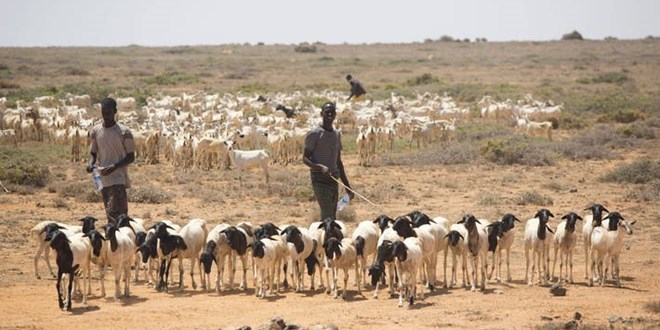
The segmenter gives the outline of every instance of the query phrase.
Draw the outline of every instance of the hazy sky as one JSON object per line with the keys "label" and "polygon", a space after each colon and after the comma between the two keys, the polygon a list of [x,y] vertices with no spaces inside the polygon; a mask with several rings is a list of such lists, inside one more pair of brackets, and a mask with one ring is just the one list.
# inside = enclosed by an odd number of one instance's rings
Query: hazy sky
{"label": "hazy sky", "polygon": [[428,1],[417,0],[395,1],[371,0],[275,0],[269,1],[239,0],[230,1],[212,0],[105,0],[0,0],[0,46],[118,46],[136,44],[147,46],[246,43],[287,44],[319,41],[331,44],[343,43],[410,42],[447,35],[457,38],[469,38],[484,37],[491,41],[528,40],[557,40],[564,34],[576,29],[587,39],[600,39],[609,36],[625,39],[643,38],[649,35],[660,36],[660,0],[482,0]]}

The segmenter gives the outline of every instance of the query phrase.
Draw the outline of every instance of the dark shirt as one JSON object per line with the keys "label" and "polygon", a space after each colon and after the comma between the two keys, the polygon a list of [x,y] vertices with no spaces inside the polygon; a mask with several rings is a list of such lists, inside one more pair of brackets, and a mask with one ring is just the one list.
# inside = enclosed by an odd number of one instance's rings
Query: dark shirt
{"label": "dark shirt", "polygon": [[[339,176],[339,171],[337,163],[339,153],[342,148],[340,134],[337,130],[327,131],[320,126],[317,126],[308,132],[305,141],[305,149],[313,151],[310,160],[314,163],[325,165],[333,176]],[[318,172],[318,169],[312,168],[311,172]]]}
{"label": "dark shirt", "polygon": [[353,78],[349,79],[349,83],[351,86],[351,94],[349,97],[349,99],[354,96],[357,97],[366,94],[366,91],[362,85],[359,81]]}

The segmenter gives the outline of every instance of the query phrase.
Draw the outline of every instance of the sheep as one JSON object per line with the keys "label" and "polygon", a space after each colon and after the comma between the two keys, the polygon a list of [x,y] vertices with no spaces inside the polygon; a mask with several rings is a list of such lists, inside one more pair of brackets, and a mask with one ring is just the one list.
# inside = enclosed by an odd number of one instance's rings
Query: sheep
{"label": "sheep", "polygon": [[[549,218],[554,216],[548,209],[541,209],[535,214],[534,218],[530,219],[526,222],[524,236],[525,243],[526,271],[525,280],[529,286],[533,286],[535,269],[537,266],[537,256],[538,260],[539,282],[547,286],[548,263],[545,258],[549,259],[549,244],[553,238],[547,238],[548,232],[552,235],[552,231],[547,224]],[[532,251],[532,267],[531,276],[529,276],[529,272],[530,260],[529,256],[530,248]],[[544,266],[542,271],[541,264]]]}
{"label": "sheep", "polygon": [[169,275],[172,259],[179,251],[188,249],[182,237],[177,234],[177,228],[172,226],[167,222],[161,221],[153,225],[154,235],[150,237],[148,235],[147,239],[140,249],[143,254],[143,262],[145,259],[145,255],[153,257],[156,255],[159,261],[158,283],[156,287],[157,291],[168,290]]}
{"label": "sheep", "polygon": [[[324,268],[326,275],[326,293],[330,294],[331,289],[329,281],[330,281],[329,274],[330,270],[330,266],[327,258],[324,258],[325,254],[325,250],[323,247],[329,238],[333,237],[342,240],[346,235],[346,227],[341,221],[330,219],[329,218],[319,222],[315,222],[310,225],[310,228],[315,227],[318,231],[318,244],[317,248],[320,248],[320,251],[317,251],[319,260],[324,260],[323,268]],[[321,278],[320,277],[322,283],[322,276]]]}
{"label": "sheep", "polygon": [[603,205],[599,204],[593,204],[593,205],[584,209],[584,211],[590,210],[593,213],[584,216],[583,226],[582,228],[583,246],[585,257],[585,274],[584,278],[587,279],[589,278],[588,270],[589,272],[589,261],[591,242],[591,234],[594,228],[602,225],[602,218],[603,212],[610,213]]}
{"label": "sheep", "polygon": [[[429,226],[427,230],[432,233],[435,239],[436,254],[444,250],[443,268],[444,278],[443,285],[446,289],[447,285],[446,269],[448,248],[447,250],[447,241],[443,239],[449,233],[449,223],[447,219],[441,216],[436,217],[432,219],[427,215],[418,211],[414,211],[408,214],[413,220],[413,225],[418,228],[425,225]],[[437,256],[436,259],[431,260],[431,264],[432,274],[429,274],[430,278],[428,284],[430,291],[434,291],[436,278],[435,273],[436,272]]]}
{"label": "sheep", "polygon": [[50,264],[49,253],[51,249],[47,248],[48,242],[44,239],[49,231],[54,231],[59,229],[69,235],[82,232],[82,226],[72,226],[65,224],[52,221],[42,221],[30,229],[30,234],[37,243],[37,249],[34,258],[34,262],[35,276],[37,279],[41,279],[38,268],[38,259],[43,255],[50,274],[53,279],[57,276],[54,273]]}
{"label": "sheep", "polygon": [[435,236],[431,232],[429,227],[413,228],[409,218],[406,216],[398,216],[392,227],[397,233],[400,236],[404,239],[410,237],[418,237],[420,241],[422,249],[422,255],[427,277],[426,286],[431,284],[430,280],[435,277],[435,265],[437,261],[437,256]]}
{"label": "sheep", "polygon": [[236,263],[236,258],[239,257],[241,261],[243,273],[239,287],[242,290],[247,290],[247,281],[246,277],[247,271],[247,255],[246,253],[248,248],[254,241],[251,224],[243,222],[235,226],[230,226],[219,232],[226,235],[231,250],[230,259],[229,288],[231,290],[233,289],[233,285]]}
{"label": "sheep", "polygon": [[371,277],[371,283],[375,288],[373,297],[377,300],[378,296],[379,283],[385,285],[387,284],[383,275],[386,263],[387,263],[389,281],[388,292],[391,296],[394,292],[393,284],[394,280],[394,260],[392,254],[391,246],[392,242],[403,240],[392,227],[395,220],[385,215],[380,215],[372,222],[377,224],[380,230],[380,234],[377,245],[376,257],[368,273]]}
{"label": "sheep", "polygon": [[[274,261],[277,273],[276,280],[276,290],[279,291],[279,286],[281,275],[282,263],[284,260],[284,266],[285,276],[283,286],[288,287],[287,277],[286,279],[287,262],[286,258],[288,254],[287,243],[285,239],[281,235],[281,229],[269,222],[262,225],[254,231],[255,240],[269,237],[274,239],[275,253],[275,259]],[[256,280],[256,266],[255,269],[255,273],[253,278]]]}
{"label": "sheep", "polygon": [[[628,235],[632,235],[633,231],[631,226],[637,222],[635,221],[629,223],[617,212],[611,212],[602,220],[609,219],[608,227],[595,227],[591,235],[591,276],[589,280],[589,285],[593,287],[593,281],[600,279],[600,286],[604,285],[605,281],[605,275],[608,271],[607,267],[607,263],[603,264],[606,259],[611,259],[612,269],[612,274],[617,286],[621,287],[621,279],[619,273],[620,269],[619,262],[619,256],[623,246],[624,230]],[[598,272],[598,276],[596,278],[596,272]]]}
{"label": "sheep", "polygon": [[133,261],[135,248],[134,242],[130,237],[128,232],[132,232],[132,228],[118,228],[114,223],[108,223],[105,227],[105,236],[110,244],[110,248],[107,253],[107,260],[106,267],[111,265],[115,278],[115,294],[114,298],[117,302],[121,296],[120,285],[121,276],[123,271],[124,279],[124,296],[127,297],[130,295],[130,279],[131,265]]}
{"label": "sheep", "polygon": [[515,234],[513,230],[516,221],[520,223],[520,220],[512,214],[505,214],[500,221],[492,222],[488,227],[489,252],[493,252],[492,259],[492,267],[487,279],[491,279],[497,265],[497,270],[495,278],[496,282],[500,282],[501,278],[502,250],[507,250],[507,259],[506,263],[507,269],[507,283],[512,281],[510,270],[510,249],[513,243]]}
{"label": "sheep", "polygon": [[[287,243],[287,250],[293,276],[293,284],[297,293],[304,289],[304,284],[302,267],[301,262],[305,262],[308,268],[314,268],[318,262],[314,253],[314,241],[307,228],[299,228],[295,226],[287,226],[280,234],[284,236]],[[313,284],[313,276],[311,279]]]}
{"label": "sheep", "polygon": [[192,219],[178,233],[184,241],[187,248],[177,254],[179,262],[179,288],[183,288],[184,286],[183,274],[184,272],[182,259],[187,258],[191,261],[190,274],[193,290],[197,288],[194,278],[194,270],[196,265],[199,269],[200,277],[200,283],[203,282],[200,260],[200,252],[204,246],[205,240],[207,236],[208,232],[206,225],[206,221],[202,219]]}
{"label": "sheep", "polygon": [[[95,229],[93,229],[82,235],[88,238],[92,249],[90,257],[91,263],[95,264],[98,268],[99,272],[99,279],[101,290],[101,297],[105,297],[106,293],[104,284],[105,280],[105,268],[107,260],[107,243],[105,238],[103,234]],[[91,281],[88,281],[88,287],[87,292],[91,294]]]}
{"label": "sheep", "polygon": [[560,283],[564,274],[563,269],[564,263],[566,263],[566,273],[564,277],[564,280],[569,283],[574,283],[572,274],[573,264],[573,250],[576,242],[575,227],[577,220],[582,220],[584,219],[572,211],[562,217],[563,221],[556,228],[554,239],[554,259],[551,278],[554,278],[555,268],[556,265],[558,252],[560,252],[560,269],[557,283]]}
{"label": "sheep", "polygon": [[234,141],[228,140],[230,141],[225,141],[230,159],[234,164],[238,171],[240,185],[242,188],[242,171],[254,167],[262,167],[265,176],[265,180],[268,185],[269,179],[268,165],[270,156],[268,154],[265,150],[251,150],[247,151],[234,149]]}
{"label": "sheep", "polygon": [[[83,272],[84,280],[90,281],[90,262],[91,246],[88,240],[83,238],[81,233],[68,236],[64,231],[56,230],[52,232],[49,232],[45,238],[49,243],[50,247],[56,251],[56,261],[58,268],[57,281],[56,285],[58,297],[59,308],[66,311],[71,310],[73,291],[73,285],[75,274],[79,271]],[[62,278],[64,274],[68,274],[69,284],[63,301],[61,291],[62,285]],[[83,304],[87,304],[87,292],[83,291],[83,295],[82,300]],[[87,288],[90,288],[88,283]]]}
{"label": "sheep", "polygon": [[[477,270],[481,268],[481,290],[484,291],[486,279],[487,260],[486,256],[488,248],[488,243],[487,234],[485,229],[488,224],[488,221],[483,219],[478,219],[473,215],[467,214],[457,223],[464,225],[468,232],[466,245],[467,247],[467,252],[471,253],[472,258],[471,262],[472,266],[472,276],[471,291],[476,291],[477,274]],[[481,267],[479,267],[479,260],[481,260]]]}
{"label": "sheep", "polygon": [[[139,247],[145,241],[146,237],[146,231],[144,227],[144,220],[137,218],[132,218],[124,214],[122,214],[117,217],[117,228],[130,227],[132,230],[132,232],[126,232],[133,240],[136,247]],[[137,282],[139,281],[139,271],[141,262],[141,258],[137,255],[140,251],[136,251],[136,255],[134,258],[134,266],[135,272],[134,277],[134,281]]]}
{"label": "sheep", "polygon": [[456,283],[456,273],[457,257],[462,257],[462,286],[465,287],[470,283],[469,278],[467,275],[467,252],[468,250],[466,237],[468,236],[468,232],[463,224],[451,224],[449,233],[445,236],[448,242],[448,247],[452,252],[452,273],[451,280],[448,285],[448,287],[453,287]]}
{"label": "sheep", "polygon": [[278,291],[274,290],[273,280],[275,275],[274,273],[279,259],[278,252],[279,247],[277,241],[270,237],[264,237],[266,238],[256,239],[252,245],[252,254],[256,270],[258,274],[258,289],[255,290],[257,297],[261,298],[265,298],[266,294],[265,283],[265,278],[267,275],[269,283],[268,285],[271,295]]}
{"label": "sheep", "polygon": [[[399,298],[398,307],[402,307],[404,298],[408,303],[411,308],[414,304],[414,299],[417,291],[416,287],[417,281],[417,274],[422,271],[423,260],[422,243],[417,237],[409,237],[401,241],[392,242],[392,253],[400,281],[399,290]],[[420,292],[420,299],[424,300],[424,288],[422,285]]]}
{"label": "sheep", "polygon": [[526,118],[522,118],[526,121],[526,131],[528,135],[530,134],[534,135],[540,133],[546,135],[549,141],[552,141],[552,122],[548,121],[538,122],[534,121],[530,121]]}
{"label": "sheep", "polygon": [[222,280],[224,273],[225,258],[229,256],[231,252],[226,235],[219,233],[223,230],[230,226],[226,224],[220,224],[213,228],[206,237],[206,245],[200,257],[200,262],[204,267],[202,284],[202,288],[207,290],[210,289],[210,274],[212,263],[215,262],[217,269],[216,285],[215,290],[219,293],[222,287]]}
{"label": "sheep", "polygon": [[363,280],[363,285],[366,286],[366,281],[367,261],[369,257],[375,255],[379,236],[379,228],[371,221],[361,221],[352,233],[351,238],[355,243],[356,250],[360,275]]}
{"label": "sheep", "polygon": [[338,270],[340,267],[344,273],[344,279],[341,297],[346,300],[347,285],[349,276],[348,273],[350,267],[355,266],[355,275],[357,279],[357,293],[361,296],[361,290],[357,259],[357,253],[355,243],[352,239],[346,238],[340,240],[335,237],[330,237],[323,245],[324,251],[330,267],[332,267],[333,284],[332,289],[335,298],[339,298],[337,282]]}

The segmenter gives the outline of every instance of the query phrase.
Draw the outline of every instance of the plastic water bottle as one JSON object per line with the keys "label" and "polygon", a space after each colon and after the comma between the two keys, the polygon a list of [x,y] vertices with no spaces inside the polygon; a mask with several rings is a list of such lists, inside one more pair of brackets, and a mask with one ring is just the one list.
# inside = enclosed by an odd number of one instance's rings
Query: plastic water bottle
{"label": "plastic water bottle", "polygon": [[103,186],[100,172],[97,166],[95,166],[93,167],[92,176],[95,188],[97,191],[101,191],[103,188]]}
{"label": "plastic water bottle", "polygon": [[340,211],[348,205],[350,201],[350,198],[348,194],[345,194],[338,202],[337,207],[337,211]]}

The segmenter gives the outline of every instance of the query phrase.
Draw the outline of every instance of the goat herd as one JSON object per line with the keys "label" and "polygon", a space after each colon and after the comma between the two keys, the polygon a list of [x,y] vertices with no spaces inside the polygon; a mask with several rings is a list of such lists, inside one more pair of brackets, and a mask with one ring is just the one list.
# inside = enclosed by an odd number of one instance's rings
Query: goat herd
{"label": "goat herd", "polygon": [[[469,107],[459,107],[451,96],[426,93],[409,98],[394,94],[383,100],[356,102],[345,102],[345,94],[333,91],[317,92],[296,92],[290,93],[270,93],[266,96],[234,94],[183,93],[179,96],[160,95],[147,98],[145,106],[138,108],[135,98],[116,98],[119,110],[116,120],[132,130],[136,147],[136,158],[148,164],[166,161],[183,170],[194,167],[203,169],[228,168],[231,151],[225,146],[229,141],[242,150],[268,150],[268,162],[284,164],[299,161],[305,134],[319,122],[318,110],[310,100],[336,100],[338,112],[336,123],[343,132],[355,132],[359,165],[370,165],[377,153],[391,150],[397,140],[404,140],[411,149],[415,144],[419,149],[431,143],[455,140],[458,125],[472,119]],[[6,98],[0,98],[0,143],[19,145],[26,141],[41,141],[69,146],[71,161],[80,161],[86,158],[89,142],[88,131],[100,119],[100,104],[92,104],[91,96],[70,94],[61,99],[52,96],[41,96],[31,100],[17,100],[14,108],[10,108]],[[516,102],[509,100],[498,102],[486,94],[477,104],[483,120],[502,120],[512,123],[517,119],[516,128],[531,135],[544,134],[551,140],[552,123],[547,120],[561,116],[562,106],[553,106],[551,101],[538,101],[529,94]],[[264,167],[264,160],[248,165]]]}
{"label": "goat herd", "polygon": [[[501,281],[502,251],[506,250],[506,281],[510,282],[509,258],[514,239],[514,224],[521,221],[513,214],[505,214],[500,221],[491,221],[468,214],[455,224],[440,216],[432,218],[417,210],[393,219],[385,215],[359,223],[349,236],[344,222],[330,219],[312,223],[308,228],[290,225],[267,223],[257,226],[245,221],[232,225],[223,223],[211,228],[204,219],[192,219],[183,228],[167,220],[158,221],[147,230],[142,220],[122,215],[98,229],[95,225],[96,219],[92,217],[81,218],[82,226],[45,221],[33,227],[30,232],[39,245],[34,259],[35,275],[40,278],[38,264],[42,254],[53,277],[48,253],[53,248],[57,256],[57,289],[60,308],[70,311],[75,282],[84,304],[91,291],[91,264],[98,266],[101,294],[105,297],[104,274],[110,268],[114,274],[116,300],[130,295],[131,271],[137,283],[140,272],[157,291],[167,291],[172,281],[169,276],[172,260],[178,259],[179,280],[177,288],[184,289],[184,258],[190,261],[191,288],[197,289],[194,273],[197,267],[202,290],[211,290],[211,269],[216,264],[215,292],[234,289],[234,276],[238,258],[242,266],[240,289],[247,290],[247,276],[250,260],[256,297],[278,294],[287,288],[299,293],[305,289],[304,272],[310,276],[309,290],[314,291],[316,283],[335,297],[346,297],[350,272],[354,272],[354,283],[360,296],[370,275],[374,299],[378,298],[379,285],[387,285],[390,296],[398,292],[398,306],[413,305],[416,298],[424,299],[424,289],[435,290],[438,253],[444,252],[444,288],[450,288],[457,284],[457,259],[462,258],[462,287],[485,290],[487,280]],[[591,212],[583,217],[573,212],[567,212],[554,230],[548,224],[553,215],[548,209],[541,209],[524,224],[524,244],[526,263],[525,282],[532,287],[537,282],[544,285],[553,279],[558,258],[560,262],[558,282],[573,283],[573,253],[579,233],[575,230],[577,221],[583,221],[582,234],[585,256],[585,276],[591,286],[595,280],[604,285],[610,267],[611,278],[620,286],[619,259],[625,234],[632,234],[631,224],[619,212],[609,212],[603,205],[595,204],[584,210]],[[451,279],[447,280],[446,267],[449,250],[452,254]],[[554,247],[554,261],[550,272],[550,246]],[[337,282],[340,269],[344,272],[341,290]],[[62,295],[64,274],[70,280]],[[467,264],[471,265],[472,273],[468,275]],[[83,279],[82,286],[78,285],[78,279]],[[120,289],[122,280],[124,284],[123,293]],[[159,274],[154,278],[153,269]]]}

